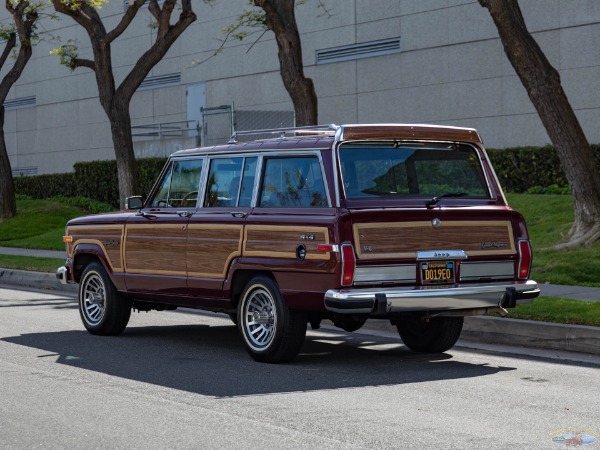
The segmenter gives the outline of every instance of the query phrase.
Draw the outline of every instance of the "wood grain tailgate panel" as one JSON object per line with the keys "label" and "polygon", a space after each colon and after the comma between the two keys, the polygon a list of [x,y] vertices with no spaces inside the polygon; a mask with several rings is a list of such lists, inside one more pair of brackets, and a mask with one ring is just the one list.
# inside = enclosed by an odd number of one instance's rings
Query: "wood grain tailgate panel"
{"label": "wood grain tailgate panel", "polygon": [[508,255],[516,253],[511,222],[507,221],[445,221],[440,228],[434,228],[429,220],[423,222],[354,224],[353,229],[355,241],[357,248],[357,256],[361,259],[394,258],[414,258],[417,251],[430,250],[465,250],[468,256],[489,255]]}

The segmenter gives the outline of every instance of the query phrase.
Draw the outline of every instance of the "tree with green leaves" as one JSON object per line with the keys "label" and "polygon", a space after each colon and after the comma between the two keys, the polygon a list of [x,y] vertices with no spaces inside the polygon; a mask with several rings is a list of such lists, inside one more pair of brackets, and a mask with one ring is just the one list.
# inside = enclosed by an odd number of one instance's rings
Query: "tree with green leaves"
{"label": "tree with green leaves", "polygon": [[575,221],[569,233],[569,241],[557,247],[561,248],[582,244],[589,245],[600,238],[600,176],[594,163],[593,155],[586,137],[562,87],[558,71],[552,66],[541,49],[528,30],[517,0],[479,0],[480,5],[487,8],[497,28],[507,56],[525,88],[556,150],[567,179],[571,188],[575,215]]}
{"label": "tree with green leaves", "polygon": [[[192,8],[191,0],[181,0],[179,19],[171,25],[171,17],[178,0],[164,0],[162,4],[155,0],[131,0],[126,11],[112,30],[107,30],[99,12],[99,7],[105,0],[52,0],[52,4],[57,12],[70,17],[86,31],[91,45],[92,53],[91,58],[79,57],[77,45],[70,43],[66,44],[54,51],[60,57],[61,63],[72,69],[85,68],[93,70],[95,74],[101,106],[109,119],[117,164],[119,191],[121,204],[123,208],[125,197],[136,194],[135,163],[131,126],[130,103],[135,92],[154,66],[162,59],[172,45],[197,17]],[[148,9],[155,21],[155,39],[151,46],[138,58],[130,72],[126,76],[117,87],[114,77],[112,54],[112,46],[133,21],[140,9],[147,2]]]}
{"label": "tree with green leaves", "polygon": [[8,155],[4,134],[4,126],[5,114],[4,103],[11,88],[20,77],[32,55],[32,43],[36,38],[36,27],[39,15],[38,11],[40,4],[32,4],[25,0],[16,1],[12,0],[6,0],[6,8],[14,20],[9,26],[0,29],[0,35],[5,42],[5,46],[0,57],[0,70],[4,68],[11,55],[14,55],[14,62],[12,66],[0,81],[0,218],[9,218],[15,216],[17,212],[14,181],[12,175],[12,170]]}

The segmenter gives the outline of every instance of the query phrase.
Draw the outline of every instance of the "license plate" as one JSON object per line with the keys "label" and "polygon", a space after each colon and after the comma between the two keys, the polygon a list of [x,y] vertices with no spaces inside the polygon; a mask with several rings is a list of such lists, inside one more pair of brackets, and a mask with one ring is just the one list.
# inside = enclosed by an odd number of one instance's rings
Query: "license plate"
{"label": "license plate", "polygon": [[455,272],[454,268],[455,266],[454,261],[431,261],[427,262],[421,263],[421,276],[422,284],[426,285],[433,284],[451,284],[455,282]]}

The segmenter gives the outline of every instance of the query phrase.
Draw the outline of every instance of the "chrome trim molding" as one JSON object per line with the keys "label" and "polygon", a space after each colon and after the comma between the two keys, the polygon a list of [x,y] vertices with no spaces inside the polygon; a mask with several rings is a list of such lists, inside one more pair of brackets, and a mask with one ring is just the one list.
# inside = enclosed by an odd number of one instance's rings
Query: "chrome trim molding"
{"label": "chrome trim molding", "polygon": [[416,266],[412,264],[410,265],[376,266],[356,267],[354,280],[355,284],[368,283],[381,283],[386,282],[403,283],[416,282]]}
{"label": "chrome trim molding", "polygon": [[515,261],[494,261],[490,262],[463,262],[460,266],[460,281],[470,281],[477,280],[481,278],[500,279],[507,278],[511,279],[514,277],[515,265]]}

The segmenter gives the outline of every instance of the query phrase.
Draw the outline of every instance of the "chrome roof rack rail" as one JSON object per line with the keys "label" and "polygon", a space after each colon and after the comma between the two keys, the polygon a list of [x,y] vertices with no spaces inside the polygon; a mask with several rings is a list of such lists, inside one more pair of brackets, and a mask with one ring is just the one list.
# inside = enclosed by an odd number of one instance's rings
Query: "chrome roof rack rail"
{"label": "chrome roof rack rail", "polygon": [[235,131],[232,135],[228,143],[237,143],[237,136],[262,135],[273,135],[273,139],[280,139],[282,140],[289,137],[308,136],[317,136],[321,135],[328,136],[334,136],[335,132],[339,129],[339,126],[334,124],[329,124],[327,125],[322,125],[298,127],[283,128],[252,130]]}

